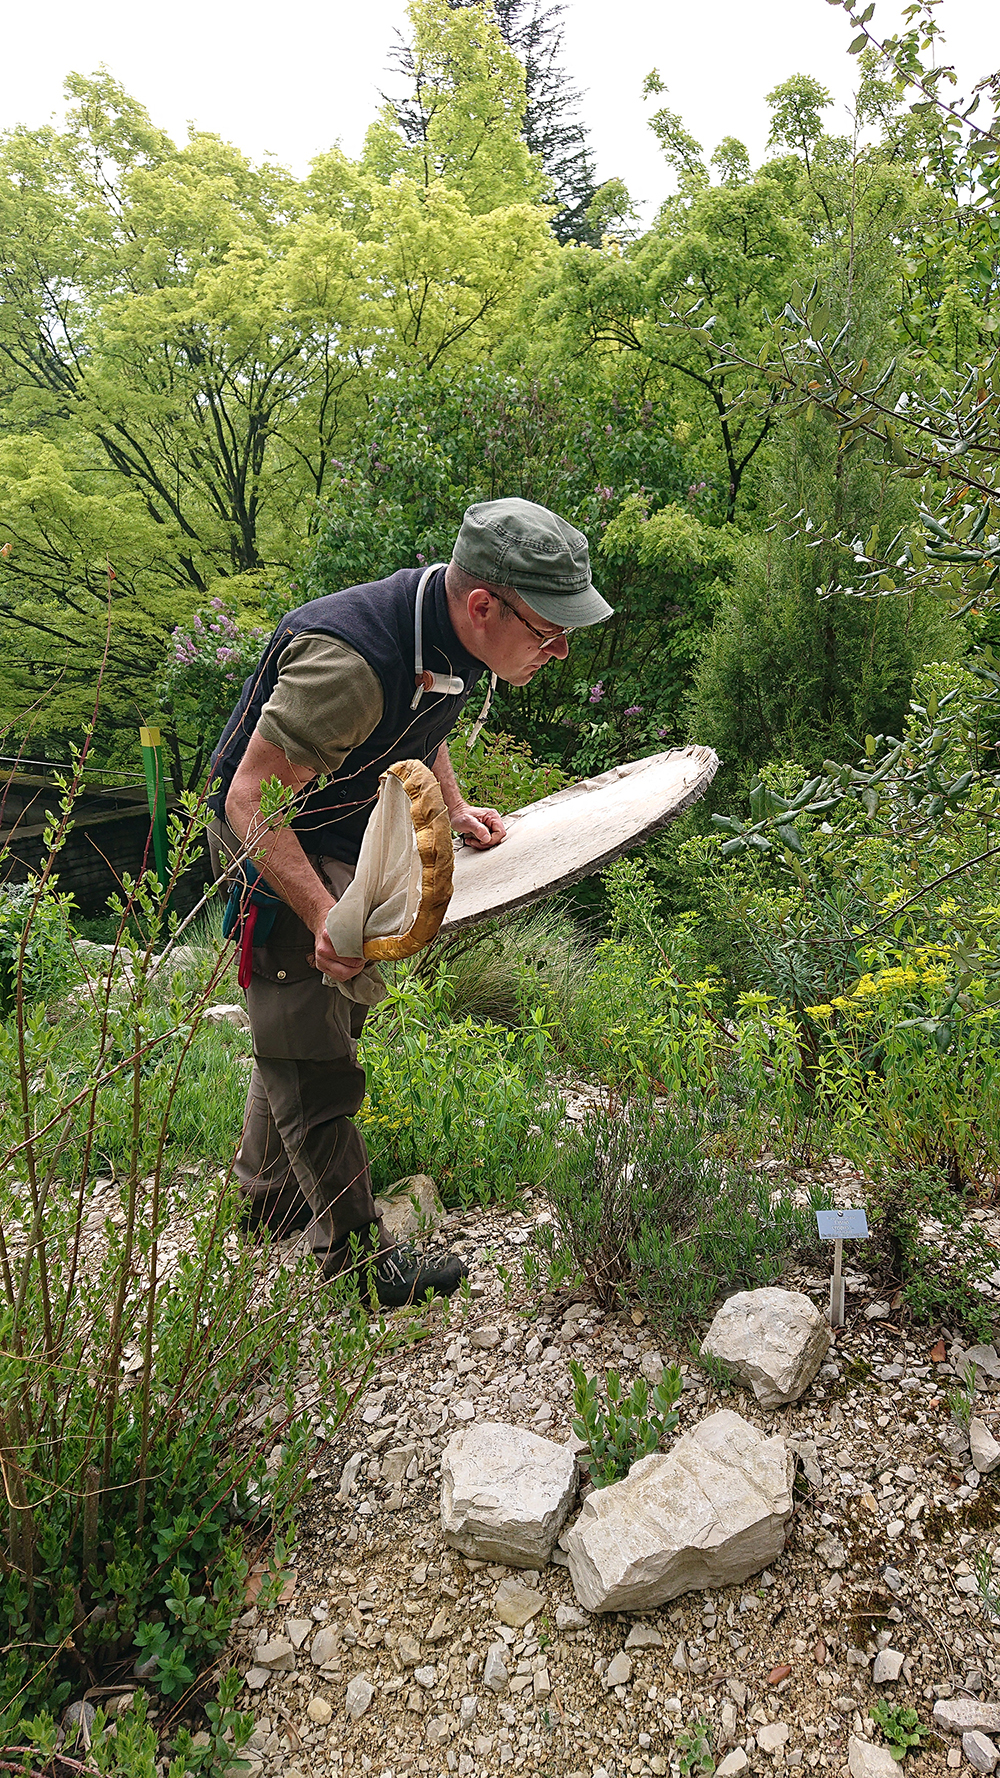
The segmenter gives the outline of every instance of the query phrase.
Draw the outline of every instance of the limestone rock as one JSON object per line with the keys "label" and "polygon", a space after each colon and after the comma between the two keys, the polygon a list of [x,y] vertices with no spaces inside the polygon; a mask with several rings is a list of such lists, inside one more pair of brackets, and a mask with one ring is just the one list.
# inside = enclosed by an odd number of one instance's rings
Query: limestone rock
{"label": "limestone rock", "polygon": [[616,1686],[627,1684],[632,1676],[632,1662],[630,1656],[623,1651],[614,1656],[605,1670],[603,1678],[606,1689],[610,1689]]}
{"label": "limestone rock", "polygon": [[464,1427],[450,1438],[441,1459],[441,1522],[446,1542],[472,1557],[516,1567],[539,1568],[546,1566],[576,1493],[578,1473],[575,1455],[565,1446],[543,1438],[524,1428],[494,1423],[477,1423]]}
{"label": "limestone rock", "polygon": [[962,1750],[969,1764],[979,1773],[992,1774],[1000,1758],[1000,1753],[992,1740],[980,1731],[971,1731],[964,1734],[962,1740]]}
{"label": "limestone rock", "polygon": [[766,1723],[757,1731],[756,1738],[758,1747],[764,1752],[775,1754],[783,1747],[790,1737],[790,1729],[787,1723],[778,1721],[771,1723]]}
{"label": "limestone rock", "polygon": [[1000,1732],[1000,1703],[986,1702],[976,1698],[937,1699],[933,1708],[933,1722],[936,1727],[950,1733],[963,1734],[967,1732],[980,1731],[988,1735]]}
{"label": "limestone rock", "polygon": [[556,1609],[555,1619],[557,1629],[561,1631],[573,1630],[586,1628],[589,1621],[588,1615],[574,1606],[567,1604],[560,1604]]}
{"label": "limestone rock", "polygon": [[576,1597],[588,1611],[647,1611],[690,1590],[714,1590],[744,1581],[777,1560],[784,1546],[785,1530],[792,1513],[793,1456],[781,1436],[766,1437],[731,1410],[719,1410],[680,1438],[669,1453],[641,1458],[624,1480],[590,1494],[565,1542]]}
{"label": "limestone rock", "polygon": [[969,1438],[973,1465],[979,1474],[984,1475],[991,1473],[1000,1463],[1000,1445],[981,1418],[973,1417],[969,1424]]}
{"label": "limestone rock", "polygon": [[494,1598],[493,1607],[494,1615],[511,1628],[521,1628],[537,1614],[544,1604],[544,1598],[536,1589],[523,1586],[511,1577],[502,1581]]}
{"label": "limestone rock", "polygon": [[217,1004],[205,1009],[201,1016],[203,1023],[218,1023],[225,1022],[245,1031],[250,1031],[250,1022],[245,1006],[234,1004]]}
{"label": "limestone rock", "polygon": [[416,1452],[416,1443],[408,1443],[388,1451],[381,1460],[380,1480],[390,1488],[400,1488]]}
{"label": "limestone rock", "polygon": [[374,1687],[365,1675],[360,1674],[353,1677],[347,1686],[345,1698],[345,1707],[348,1717],[353,1721],[358,1720],[368,1708],[374,1695]]}
{"label": "limestone rock", "polygon": [[315,1666],[321,1667],[333,1660],[337,1653],[340,1641],[340,1630],[334,1626],[323,1626],[315,1633],[310,1648],[310,1658]]}
{"label": "limestone rock", "polygon": [[385,1194],[375,1199],[375,1209],[387,1234],[395,1241],[404,1241],[438,1230],[446,1213],[433,1180],[427,1175],[419,1174],[403,1178],[391,1185]]}
{"label": "limestone rock", "polygon": [[823,1316],[803,1293],[769,1287],[735,1294],[717,1312],[700,1352],[727,1362],[741,1378],[749,1382],[758,1401],[765,1407],[774,1407],[798,1400],[817,1373],[830,1344],[830,1327]]}
{"label": "limestone rock", "polygon": [[728,1754],[716,1768],[716,1778],[736,1778],[747,1769],[749,1762],[746,1753],[742,1747],[737,1747]]}
{"label": "limestone rock", "polygon": [[471,1348],[487,1351],[491,1350],[499,1344],[502,1336],[500,1327],[495,1324],[485,1324],[470,1331],[469,1342]]}
{"label": "limestone rock", "polygon": [[316,1725],[325,1726],[332,1720],[332,1708],[327,1699],[319,1695],[314,1695],[310,1699],[306,1708],[309,1720]]}
{"label": "limestone rock", "polygon": [[664,1641],[661,1634],[654,1626],[639,1622],[631,1628],[625,1644],[626,1649],[641,1647],[662,1647]]}
{"label": "limestone rock", "polygon": [[873,1744],[851,1734],[848,1744],[848,1764],[851,1778],[898,1778],[900,1769],[887,1747]]}
{"label": "limestone rock", "polygon": [[293,1671],[295,1667],[295,1654],[293,1644],[286,1637],[275,1637],[258,1644],[254,1652],[254,1659],[256,1664],[271,1671]]}
{"label": "limestone rock", "polygon": [[500,1693],[506,1689],[509,1677],[504,1655],[506,1651],[504,1643],[500,1642],[491,1645],[487,1652],[483,1675],[485,1685],[495,1693]]}
{"label": "limestone rock", "polygon": [[991,1380],[1000,1382],[1000,1358],[994,1345],[977,1345],[965,1351],[961,1356],[958,1368],[963,1369],[970,1361]]}
{"label": "limestone rock", "polygon": [[879,1651],[875,1658],[872,1670],[872,1681],[877,1684],[898,1681],[905,1658],[901,1652],[888,1647]]}

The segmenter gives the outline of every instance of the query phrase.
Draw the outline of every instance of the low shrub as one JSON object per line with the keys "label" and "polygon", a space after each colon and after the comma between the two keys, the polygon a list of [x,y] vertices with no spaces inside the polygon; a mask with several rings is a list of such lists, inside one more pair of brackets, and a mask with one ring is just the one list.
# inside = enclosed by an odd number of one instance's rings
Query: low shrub
{"label": "low shrub", "polygon": [[[172,932],[158,883],[152,874],[123,886],[113,951],[101,956],[101,971],[63,1001],[31,1003],[24,989],[0,1029],[0,1061],[8,1084],[0,1110],[0,1447],[8,1508],[0,1549],[0,1749],[17,1750],[18,1767],[45,1764],[54,1744],[53,1717],[68,1697],[143,1662],[148,1685],[182,1708],[206,1699],[205,1669],[215,1671],[244,1598],[249,1565],[267,1550],[277,1571],[292,1534],[292,1514],[320,1441],[334,1430],[379,1351],[415,1326],[404,1316],[390,1332],[369,1325],[346,1285],[323,1286],[311,1258],[291,1268],[269,1263],[243,1243],[228,1167],[241,1127],[247,1041],[229,1027],[205,1028],[201,1015],[229,958],[197,970],[198,987],[156,964]],[[23,923],[17,954],[30,959],[52,920],[68,913],[40,882]],[[210,1722],[209,1752],[225,1731],[240,1739],[232,1685],[224,1679]],[[171,873],[178,876],[200,841],[200,822],[173,819]],[[138,1771],[154,1769],[149,1727],[136,1715],[124,1732]],[[98,1772],[112,1769],[112,1742],[98,1726],[92,1751]],[[180,1750],[176,1778],[211,1762],[190,1748]]]}
{"label": "low shrub", "polygon": [[575,1142],[564,1146],[547,1188],[559,1237],[603,1307],[643,1306],[656,1327],[673,1333],[708,1314],[719,1295],[733,1289],[774,1283],[791,1252],[816,1237],[812,1215],[771,1190],[766,1178],[752,1170],[725,1136],[724,1103],[690,1099],[659,1105],[648,1097],[618,1102],[588,1118]]}
{"label": "low shrub", "polygon": [[412,976],[394,987],[364,1030],[363,1049],[369,1092],[357,1120],[368,1146],[377,1190],[404,1174],[431,1173],[446,1204],[515,1200],[520,1186],[541,1184],[554,1164],[555,1136],[563,1115],[545,1075],[551,1047],[542,1008],[517,1031],[490,1022],[452,1021],[448,1013],[446,983],[426,987]]}
{"label": "low shrub", "polygon": [[0,884],[0,1017],[11,1012],[20,991],[22,1003],[33,1007],[58,995],[82,973],[75,951],[72,921],[73,897],[59,892],[51,878],[45,883],[35,879],[23,884]]}
{"label": "low shrub", "polygon": [[680,1415],[674,1410],[683,1388],[680,1370],[671,1365],[652,1390],[644,1377],[636,1377],[628,1394],[624,1394],[618,1373],[609,1369],[602,1383],[598,1377],[588,1379],[580,1363],[571,1360],[574,1414],[572,1427],[577,1438],[586,1442],[587,1449],[581,1460],[596,1488],[603,1488],[627,1476],[634,1462],[657,1451],[666,1435],[676,1429]]}
{"label": "low shrub", "polygon": [[552,901],[440,938],[410,971],[426,984],[440,988],[440,1001],[454,1021],[469,1017],[517,1028],[542,1003],[555,1038],[568,1026],[578,997],[585,990],[594,948],[578,924],[558,901]]}
{"label": "low shrub", "polygon": [[903,1301],[916,1322],[962,1328],[987,1343],[996,1338],[1000,1325],[996,1303],[986,1288],[1000,1261],[997,1245],[980,1222],[969,1218],[965,1192],[956,1191],[940,1173],[932,1169],[919,1173],[883,1172],[868,1188],[868,1215],[875,1263],[887,1263],[893,1280],[901,1286]]}
{"label": "low shrub", "polygon": [[515,740],[510,734],[485,729],[471,750],[467,744],[478,709],[465,717],[450,741],[449,748],[455,772],[468,802],[474,806],[493,806],[505,815],[556,792],[570,784],[573,779],[555,764],[535,762],[527,742]]}

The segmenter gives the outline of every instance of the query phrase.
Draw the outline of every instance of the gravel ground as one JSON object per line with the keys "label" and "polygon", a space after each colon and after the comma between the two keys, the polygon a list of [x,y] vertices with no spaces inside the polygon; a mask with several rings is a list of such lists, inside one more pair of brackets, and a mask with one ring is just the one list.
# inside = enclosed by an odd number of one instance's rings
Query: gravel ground
{"label": "gravel ground", "polygon": [[[504,1284],[497,1267],[522,1278],[517,1255],[536,1221],[530,1203],[526,1214],[473,1213],[449,1217],[444,1234],[470,1265],[471,1297],[437,1310],[427,1339],[391,1356],[318,1464],[314,1488],[301,1509],[293,1578],[275,1609],[248,1608],[232,1641],[231,1658],[248,1678],[239,1705],[255,1713],[252,1778],[310,1778],[347,1769],[389,1778],[410,1772],[477,1778],[509,1771],[614,1778],[682,1771],[676,1733],[700,1718],[710,1724],[715,1762],[741,1747],[751,1772],[803,1766],[846,1777],[848,1735],[882,1740],[869,1714],[878,1695],[916,1709],[929,1739],[906,1767],[917,1778],[963,1764],[960,1739],[930,1734],[931,1710],[938,1697],[1000,1697],[1000,1643],[972,1571],[978,1553],[1000,1549],[1000,1472],[979,1480],[952,1420],[947,1392],[955,1387],[965,1345],[949,1330],[909,1331],[863,1273],[847,1270],[848,1316],[815,1383],[794,1407],[765,1412],[740,1388],[720,1395],[683,1350],[658,1349],[685,1371],[681,1432],[721,1404],[790,1439],[800,1453],[800,1497],[780,1562],[739,1589],[688,1595],[646,1616],[588,1617],[576,1604],[567,1570],[557,1561],[537,1578],[539,1607],[523,1629],[510,1629],[493,1614],[496,1589],[513,1571],[464,1559],[443,1544],[438,1515],[440,1452],[458,1425],[473,1419],[517,1422],[560,1441],[571,1437],[571,1357],[593,1373],[614,1365],[626,1379],[655,1366],[656,1344],[639,1313],[602,1314],[575,1292],[538,1297]],[[828,1274],[816,1265],[782,1280],[827,1307]],[[976,1410],[1000,1437],[1000,1381],[984,1380]],[[903,1657],[898,1682],[875,1684],[872,1667],[882,1647]],[[493,1689],[487,1654],[503,1642],[508,1681]],[[857,1202],[857,1183],[845,1170],[835,1196]],[[1000,1219],[977,1211],[999,1242]]]}

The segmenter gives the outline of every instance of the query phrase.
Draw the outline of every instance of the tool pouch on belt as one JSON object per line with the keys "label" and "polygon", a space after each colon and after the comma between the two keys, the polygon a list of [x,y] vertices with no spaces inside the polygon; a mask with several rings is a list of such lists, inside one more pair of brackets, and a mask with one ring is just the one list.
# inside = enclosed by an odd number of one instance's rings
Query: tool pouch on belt
{"label": "tool pouch on belt", "polygon": [[261,875],[256,866],[248,860],[237,867],[237,877],[228,900],[223,920],[223,937],[233,937],[239,949],[238,981],[241,988],[246,991],[251,978],[254,945],[263,945],[269,936],[282,900]]}

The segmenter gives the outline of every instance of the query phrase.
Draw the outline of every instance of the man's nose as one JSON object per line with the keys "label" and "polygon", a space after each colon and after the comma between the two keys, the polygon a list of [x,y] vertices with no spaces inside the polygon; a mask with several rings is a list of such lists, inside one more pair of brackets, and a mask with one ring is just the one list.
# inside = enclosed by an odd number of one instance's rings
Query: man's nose
{"label": "man's nose", "polygon": [[549,653],[556,658],[564,659],[568,656],[569,648],[568,637],[560,636],[551,639],[547,645]]}

